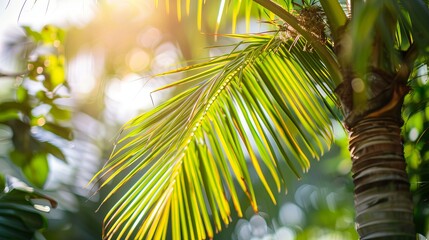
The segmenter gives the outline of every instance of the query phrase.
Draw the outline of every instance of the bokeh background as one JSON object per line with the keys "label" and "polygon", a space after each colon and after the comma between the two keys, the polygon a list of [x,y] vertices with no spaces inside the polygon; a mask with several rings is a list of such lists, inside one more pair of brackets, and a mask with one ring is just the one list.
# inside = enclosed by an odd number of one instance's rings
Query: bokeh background
{"label": "bokeh background", "polygon": [[[0,74],[0,102],[14,102],[27,106],[26,115],[30,123],[26,127],[14,125],[11,121],[9,105],[2,104],[0,123],[0,171],[5,176],[13,176],[57,201],[58,207],[44,214],[48,221],[47,227],[42,233],[46,239],[101,239],[102,220],[115,198],[99,206],[111,186],[98,190],[103,179],[89,184],[90,180],[109,158],[122,124],[131,118],[161,103],[178,92],[181,88],[153,91],[157,88],[184,77],[183,73],[164,76],[155,75],[215,56],[232,49],[214,47],[234,43],[233,39],[223,38],[222,33],[266,32],[272,30],[270,25],[260,21],[259,16],[265,13],[251,12],[250,25],[244,18],[237,21],[237,27],[233,29],[227,15],[221,17],[221,24],[217,28],[219,2],[207,0],[200,28],[195,16],[196,6],[191,6],[189,16],[176,14],[178,8],[176,4],[155,6],[155,0],[40,0],[36,1],[18,0],[0,0]],[[214,238],[217,239],[358,239],[354,229],[353,186],[350,174],[351,163],[347,149],[347,141],[343,127],[334,120],[332,125],[335,141],[329,152],[319,161],[313,160],[310,171],[299,181],[291,175],[288,179],[287,188],[277,195],[278,204],[274,205],[264,193],[263,186],[255,183],[261,194],[259,200],[261,212],[255,214],[249,206],[243,219],[233,215],[234,222]],[[420,219],[419,232],[427,233],[427,172],[424,168],[429,157],[426,131],[429,126],[418,124],[429,117],[425,101],[429,93],[425,84],[428,79],[421,79],[412,83],[419,87],[405,100],[413,104],[403,112],[406,122],[404,133],[405,148],[417,210],[416,217]],[[26,151],[35,159],[43,159],[34,162],[30,170],[25,170],[18,155]],[[35,145],[20,149],[26,136],[31,136]],[[33,181],[40,182],[39,186],[34,186]],[[17,140],[14,134],[23,137]],[[44,144],[49,141],[53,147]]]}

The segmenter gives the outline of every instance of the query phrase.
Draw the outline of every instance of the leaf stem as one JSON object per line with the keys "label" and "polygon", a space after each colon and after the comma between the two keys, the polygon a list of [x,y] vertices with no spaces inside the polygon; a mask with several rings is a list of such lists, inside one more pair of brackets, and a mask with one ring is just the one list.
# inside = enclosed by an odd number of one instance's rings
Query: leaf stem
{"label": "leaf stem", "polygon": [[258,4],[277,15],[280,18],[286,22],[292,27],[310,43],[319,55],[327,67],[336,86],[342,83],[342,76],[340,72],[338,64],[335,57],[329,52],[325,46],[321,44],[318,40],[313,37],[311,33],[300,26],[297,18],[287,11],[282,7],[276,3],[270,0],[253,0]]}

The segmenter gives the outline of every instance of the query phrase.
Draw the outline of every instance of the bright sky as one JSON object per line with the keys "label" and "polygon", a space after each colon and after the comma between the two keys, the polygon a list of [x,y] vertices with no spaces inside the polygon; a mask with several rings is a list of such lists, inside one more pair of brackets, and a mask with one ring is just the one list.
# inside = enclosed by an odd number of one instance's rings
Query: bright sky
{"label": "bright sky", "polygon": [[[18,31],[18,27],[28,25],[34,28],[40,28],[47,24],[66,25],[72,24],[75,25],[82,25],[89,21],[94,16],[96,0],[0,0],[0,43],[8,40],[11,33],[14,37]],[[4,50],[2,44],[0,44],[0,53]]]}
{"label": "bright sky", "polygon": [[[85,26],[90,20],[94,18],[97,12],[100,8],[100,2],[95,0],[0,0],[0,53],[5,50],[1,43],[8,40],[20,32],[18,27],[28,25],[37,30],[47,24],[52,24],[62,26]],[[149,108],[153,107],[152,101],[157,102],[157,95],[153,100],[149,91],[166,83],[160,79],[156,82],[144,80],[141,76],[131,73],[123,79],[113,79],[110,84],[105,90],[108,98],[107,110],[115,113],[115,116],[121,123],[136,115],[137,112],[141,112],[141,108]],[[98,68],[99,63],[96,61],[103,61],[101,57],[90,52],[85,52],[69,62],[68,71],[68,77],[74,93],[73,95],[79,96],[88,94],[94,86],[102,70]],[[169,45],[168,49],[157,48],[157,59],[153,62],[158,63],[159,59],[162,66],[155,65],[151,67],[161,68],[164,65],[177,61],[177,48],[173,45]],[[129,54],[129,64],[131,68],[141,68],[138,64],[149,64],[148,55],[140,49]],[[120,0],[103,0],[108,4],[112,3],[125,5],[133,3],[133,0],[122,1]],[[7,59],[0,57],[0,71],[8,71]],[[151,43],[158,42],[153,39],[155,35],[160,37],[160,33],[151,33],[149,38],[145,36],[145,39],[152,39]],[[122,37],[128,37],[119,35],[112,40],[118,41]],[[109,34],[107,37],[99,33],[106,38],[112,37]],[[159,31],[153,27],[154,31]],[[171,59],[167,57],[172,55]],[[142,15],[146,15],[143,11]]]}
{"label": "bright sky", "polygon": [[63,24],[69,22],[76,24],[82,24],[89,20],[93,16],[96,0],[39,0],[35,1],[23,0],[0,0],[0,22],[2,23],[0,26],[2,28],[12,25],[24,25],[41,26],[48,23],[52,23]]}
{"label": "bright sky", "polygon": [[[96,0],[0,0],[0,42],[7,40],[9,35],[14,33],[14,30],[19,26],[29,25],[35,28],[40,28],[46,24],[67,25],[71,24],[76,25],[82,25],[89,21],[94,16]],[[0,44],[0,52],[2,51],[2,47]]]}

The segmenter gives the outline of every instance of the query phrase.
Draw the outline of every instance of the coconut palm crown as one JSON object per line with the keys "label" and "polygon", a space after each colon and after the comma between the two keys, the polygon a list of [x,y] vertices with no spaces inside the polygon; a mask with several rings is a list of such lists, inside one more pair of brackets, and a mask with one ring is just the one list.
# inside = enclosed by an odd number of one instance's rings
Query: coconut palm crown
{"label": "coconut palm crown", "polygon": [[[188,72],[188,77],[157,90],[186,84],[187,89],[151,110],[131,120],[124,125],[122,135],[108,163],[94,178],[102,181],[102,187],[117,179],[116,185],[104,201],[112,197],[120,188],[127,187],[128,191],[115,204],[106,216],[104,239],[163,239],[171,235],[172,239],[209,239],[231,221],[232,210],[242,217],[243,206],[238,197],[240,193],[245,193],[254,211],[258,212],[258,202],[249,170],[254,170],[272,201],[276,202],[274,191],[283,191],[290,171],[298,178],[309,169],[311,159],[320,157],[332,143],[331,120],[333,116],[341,119],[349,135],[349,147],[353,164],[352,170],[355,189],[356,227],[361,239],[415,239],[413,208],[401,139],[402,118],[401,113],[404,97],[410,90],[409,83],[416,78],[418,68],[427,68],[429,53],[429,14],[428,3],[422,0],[352,0],[347,2],[330,0],[310,1],[292,1],[252,0],[228,1],[220,0],[217,26],[224,12],[231,11],[233,30],[242,11],[249,21],[251,12],[257,9],[277,30],[262,34],[228,34],[227,37],[239,39],[239,43],[230,53],[167,73]],[[190,7],[196,7],[198,22],[202,19],[203,0],[180,2],[175,3],[188,13]]]}

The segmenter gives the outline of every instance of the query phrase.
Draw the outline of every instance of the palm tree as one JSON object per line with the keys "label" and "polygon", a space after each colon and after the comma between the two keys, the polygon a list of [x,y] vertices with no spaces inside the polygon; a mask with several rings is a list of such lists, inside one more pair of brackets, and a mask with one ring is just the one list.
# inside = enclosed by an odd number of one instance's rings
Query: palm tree
{"label": "palm tree", "polygon": [[[254,211],[258,211],[258,199],[254,190],[249,172],[253,168],[271,200],[276,203],[273,190],[282,191],[289,173],[284,170],[286,165],[297,178],[310,167],[310,159],[319,157],[331,143],[332,137],[330,124],[332,117],[340,117],[348,133],[355,190],[356,227],[361,239],[414,239],[416,234],[413,219],[413,204],[410,192],[401,137],[402,118],[401,113],[404,97],[410,91],[409,82],[417,77],[418,68],[427,68],[429,52],[429,14],[428,3],[421,0],[353,0],[345,2],[329,0],[295,2],[264,0],[229,1],[234,26],[241,10],[250,15],[252,6],[267,16],[275,31],[263,34],[230,34],[225,36],[240,40],[232,52],[209,60],[167,73],[186,72],[192,74],[159,90],[184,84],[188,86],[186,90],[150,111],[130,120],[123,128],[123,134],[105,167],[94,178],[103,180],[102,187],[118,178],[118,182],[104,202],[124,186],[128,189],[106,216],[104,238],[164,239],[171,235],[173,239],[209,239],[226,224],[231,222],[231,206],[240,217],[243,211],[238,196],[241,191],[246,195]],[[220,1],[219,20],[225,11],[225,1]],[[199,20],[202,14],[203,0],[197,2]],[[186,1],[184,9],[188,10],[191,1]]]}

